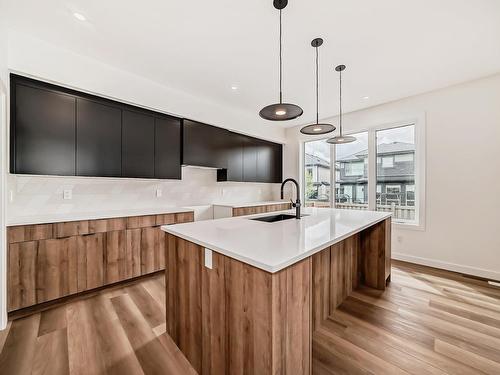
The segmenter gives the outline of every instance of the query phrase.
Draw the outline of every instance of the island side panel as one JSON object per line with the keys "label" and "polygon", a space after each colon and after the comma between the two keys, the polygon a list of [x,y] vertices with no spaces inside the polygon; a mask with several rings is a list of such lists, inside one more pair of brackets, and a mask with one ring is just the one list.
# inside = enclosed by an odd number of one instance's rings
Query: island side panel
{"label": "island side panel", "polygon": [[386,280],[390,279],[391,257],[391,219],[389,218],[366,229],[361,232],[361,255],[363,258],[363,274],[364,284],[375,289],[384,290],[386,285]]}
{"label": "island side panel", "polygon": [[[269,273],[212,251],[212,270],[203,266],[204,248],[168,234],[166,279],[167,285],[167,331],[199,374],[311,374],[311,259],[309,258],[275,274]],[[191,283],[179,274],[190,271]],[[194,326],[195,322],[200,322],[200,329]],[[186,286],[193,290],[182,291]],[[200,334],[202,339],[193,341]],[[182,317],[181,312],[190,316]],[[178,254],[188,251],[188,255]],[[197,271],[200,276],[193,276]],[[199,301],[201,308],[197,309]]]}
{"label": "island side panel", "polygon": [[202,312],[201,287],[202,253],[199,247],[191,242],[185,241],[171,235],[165,237],[166,245],[166,308],[166,330],[197,372],[201,374],[202,355],[200,343],[202,338]]}
{"label": "island side panel", "polygon": [[330,304],[330,311],[334,311],[358,286],[361,281],[360,266],[360,262],[362,258],[360,253],[361,239],[359,234],[355,234],[342,241],[331,246],[330,251],[331,267],[330,272],[330,289],[331,293]]}

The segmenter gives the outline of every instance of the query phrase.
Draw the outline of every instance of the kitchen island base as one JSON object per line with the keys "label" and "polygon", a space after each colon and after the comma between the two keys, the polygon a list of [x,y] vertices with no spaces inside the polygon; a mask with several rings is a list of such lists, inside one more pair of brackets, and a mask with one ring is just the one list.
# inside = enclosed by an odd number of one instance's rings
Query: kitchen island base
{"label": "kitchen island base", "polygon": [[383,290],[390,275],[390,218],[373,225],[302,260],[276,273],[271,273],[218,253],[212,252],[212,269],[204,265],[205,248],[169,233],[166,239],[166,292],[167,332],[199,374],[310,374],[312,370],[312,339],[314,331],[320,327],[350,293],[360,285]]}

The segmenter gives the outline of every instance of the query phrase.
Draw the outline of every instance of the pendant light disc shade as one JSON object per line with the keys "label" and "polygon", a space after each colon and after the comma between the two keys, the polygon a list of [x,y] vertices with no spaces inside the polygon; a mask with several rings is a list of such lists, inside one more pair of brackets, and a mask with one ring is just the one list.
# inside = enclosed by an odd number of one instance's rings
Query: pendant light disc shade
{"label": "pendant light disc shade", "polygon": [[315,47],[320,47],[323,43],[323,39],[321,38],[316,38],[311,41],[311,46],[317,48]]}
{"label": "pendant light disc shade", "polygon": [[274,121],[285,121],[294,119],[300,117],[303,113],[302,108],[294,104],[286,103],[275,103],[262,108],[258,115],[264,119]]}
{"label": "pendant light disc shade", "polygon": [[299,130],[301,133],[307,135],[317,135],[326,134],[335,131],[336,127],[334,125],[325,123],[320,123],[316,124],[313,124],[305,126]]}
{"label": "pendant light disc shade", "polygon": [[352,136],[344,135],[338,135],[340,136],[336,136],[327,140],[327,143],[334,144],[343,144],[350,143],[356,141],[356,138]]}

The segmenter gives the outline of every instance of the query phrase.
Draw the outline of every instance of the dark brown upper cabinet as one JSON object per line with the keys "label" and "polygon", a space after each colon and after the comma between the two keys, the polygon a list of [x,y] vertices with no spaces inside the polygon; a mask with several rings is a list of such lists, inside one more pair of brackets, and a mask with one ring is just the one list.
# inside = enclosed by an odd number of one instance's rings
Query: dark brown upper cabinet
{"label": "dark brown upper cabinet", "polygon": [[72,96],[52,90],[42,89],[26,80],[11,81],[11,148],[10,169],[12,173],[50,175],[75,175],[75,137],[76,127],[75,123],[76,99]]}
{"label": "dark brown upper cabinet", "polygon": [[282,182],[282,145],[262,140],[191,120],[178,118],[85,93],[20,76],[11,73],[10,172],[20,174],[146,178],[181,179],[181,164],[214,168],[218,168],[217,181],[256,182]]}
{"label": "dark brown upper cabinet", "polygon": [[257,162],[258,144],[256,139],[248,137],[245,138],[243,145],[243,181],[248,182],[257,182]]}
{"label": "dark brown upper cabinet", "polygon": [[155,178],[155,173],[154,163],[155,161],[155,118],[147,114],[123,110],[122,115],[122,177],[149,178]]}
{"label": "dark brown upper cabinet", "polygon": [[119,108],[85,99],[77,98],[77,110],[76,165],[76,174],[80,176],[90,176],[117,177],[121,176],[121,138],[122,112]]}
{"label": "dark brown upper cabinet", "polygon": [[168,116],[155,117],[155,177],[162,179],[181,179],[181,141],[182,143],[181,123],[180,119]]}
{"label": "dark brown upper cabinet", "polygon": [[181,160],[182,130],[181,119],[89,94],[16,75],[11,73],[11,133],[10,172],[21,174],[97,176],[97,177],[128,177],[174,179],[181,179]]}
{"label": "dark brown upper cabinet", "polygon": [[229,139],[227,130],[195,121],[185,119],[183,122],[183,159],[182,163],[186,165],[207,167],[216,168],[227,168],[227,164],[226,151]]}

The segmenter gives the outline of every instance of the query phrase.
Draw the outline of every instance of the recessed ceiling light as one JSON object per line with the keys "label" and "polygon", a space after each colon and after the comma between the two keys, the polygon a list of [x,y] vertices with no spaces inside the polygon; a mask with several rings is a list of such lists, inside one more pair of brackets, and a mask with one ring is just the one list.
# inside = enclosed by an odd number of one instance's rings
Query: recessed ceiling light
{"label": "recessed ceiling light", "polygon": [[233,90],[237,90],[238,88],[238,86],[234,85],[232,85],[231,88]]}
{"label": "recessed ceiling light", "polygon": [[364,96],[363,98],[364,100],[368,100],[369,98],[369,96]]}
{"label": "recessed ceiling light", "polygon": [[77,12],[75,12],[74,11],[73,16],[80,21],[86,21],[86,17],[82,14]]}

